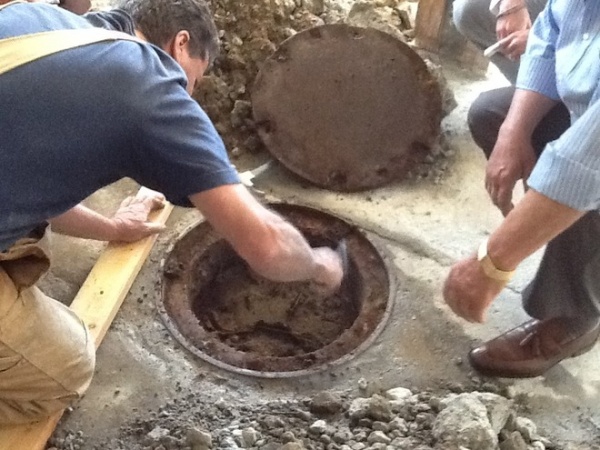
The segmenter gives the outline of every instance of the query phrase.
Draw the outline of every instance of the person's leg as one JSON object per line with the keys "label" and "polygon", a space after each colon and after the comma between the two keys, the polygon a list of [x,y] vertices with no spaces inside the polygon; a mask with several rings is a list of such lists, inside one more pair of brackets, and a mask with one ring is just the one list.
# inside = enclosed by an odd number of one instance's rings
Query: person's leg
{"label": "person's leg", "polygon": [[600,270],[600,217],[597,212],[590,212],[548,244],[539,268],[535,277],[523,294],[523,305],[528,314],[535,318],[509,331],[473,350],[469,355],[471,363],[475,369],[486,375],[508,377],[533,377],[541,375],[563,359],[579,355],[591,349],[600,335],[600,283],[597,276]]}
{"label": "person's leg", "polygon": [[[459,32],[479,48],[483,50],[497,42],[496,27],[496,19],[489,9],[490,5],[490,0],[454,0],[453,5],[453,20],[456,27]],[[513,61],[499,53],[497,53],[490,58],[491,62],[497,66],[502,73],[513,85],[516,81],[519,65],[519,61]],[[533,22],[543,9],[548,0],[527,0],[527,7]]]}
{"label": "person's leg", "polygon": [[597,321],[600,316],[600,284],[596,277],[600,270],[600,215],[596,212],[590,212],[550,242],[547,246],[535,278],[524,291],[523,296],[524,307],[528,314],[537,319],[547,319],[555,317],[575,317],[588,318],[592,321]]}
{"label": "person's leg", "polygon": [[[453,21],[458,31],[482,51],[497,42],[496,31],[496,19],[489,9],[490,4],[490,0],[454,0],[453,5]],[[519,63],[516,61],[512,61],[500,53],[497,53],[489,59],[513,85],[515,83],[518,71]]]}
{"label": "person's leg", "polygon": [[[95,357],[95,345],[83,322],[66,306],[44,295],[35,287],[27,287],[39,277],[39,265],[44,266],[44,253],[30,242],[24,252],[18,249],[0,255],[0,424],[33,422],[42,419],[64,408],[80,397],[90,384],[94,369]],[[15,253],[20,254],[14,260]]]}
{"label": "person's leg", "polygon": [[[474,101],[469,110],[468,117],[468,125],[474,141],[483,151],[488,160],[496,143],[499,131],[508,113],[515,90],[515,88],[510,86],[484,92]],[[532,144],[538,156],[540,155],[547,143],[558,139],[570,124],[570,118],[567,108],[561,103],[554,107],[544,118],[536,129],[532,138]]]}

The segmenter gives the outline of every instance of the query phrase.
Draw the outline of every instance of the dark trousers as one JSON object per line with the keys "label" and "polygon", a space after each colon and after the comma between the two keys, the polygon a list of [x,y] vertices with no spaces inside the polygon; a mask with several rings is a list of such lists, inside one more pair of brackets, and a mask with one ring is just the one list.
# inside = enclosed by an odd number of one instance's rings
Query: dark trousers
{"label": "dark trousers", "polygon": [[[554,317],[579,317],[582,321],[597,320],[600,316],[600,217],[597,212],[589,212],[568,229],[564,231],[547,245],[545,252],[535,277],[523,293],[523,305],[528,314],[538,319],[546,319]],[[507,87],[486,92],[480,95],[470,108],[468,122],[473,139],[489,159],[495,145],[500,127],[507,115],[514,92],[514,87]],[[564,105],[559,104],[550,111],[537,127],[532,138],[532,144],[539,157],[548,142],[558,139],[570,125],[569,113]]]}

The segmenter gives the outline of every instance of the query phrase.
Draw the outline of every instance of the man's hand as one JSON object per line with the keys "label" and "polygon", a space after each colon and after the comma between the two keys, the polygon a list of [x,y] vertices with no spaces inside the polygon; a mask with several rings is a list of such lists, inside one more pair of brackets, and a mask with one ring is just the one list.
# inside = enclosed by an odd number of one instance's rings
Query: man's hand
{"label": "man's hand", "polygon": [[313,249],[314,257],[317,263],[317,272],[314,280],[317,288],[320,293],[326,296],[334,294],[340,287],[344,275],[342,262],[339,254],[330,248],[328,247],[321,247]]}
{"label": "man's hand", "polygon": [[496,28],[497,39],[501,40],[516,32],[527,31],[531,28],[532,24],[529,13],[526,7],[523,8],[497,19]]}
{"label": "man's hand", "polygon": [[499,41],[500,48],[497,50],[508,58],[514,61],[518,61],[525,52],[529,33],[529,29],[524,30],[516,31]]}
{"label": "man's hand", "polygon": [[468,321],[482,323],[485,321],[485,315],[487,310],[493,301],[503,289],[505,283],[493,280],[486,276],[475,256],[459,262],[452,267],[444,285],[443,292],[444,299],[454,313]]}
{"label": "man's hand", "polygon": [[521,179],[526,180],[535,166],[536,158],[534,150],[528,137],[522,136],[506,131],[501,130],[497,142],[491,155],[486,168],[485,187],[492,201],[501,211],[505,217],[513,208],[512,199],[512,193],[517,181]]}
{"label": "man's hand", "polygon": [[148,221],[148,216],[152,211],[160,209],[164,206],[165,199],[162,194],[148,190],[146,194],[126,198],[122,203],[112,218],[115,230],[115,236],[112,240],[116,241],[133,242],[159,232],[165,229],[164,225],[159,224]]}
{"label": "man's hand", "polygon": [[54,232],[80,238],[107,241],[124,241],[131,242],[159,232],[165,229],[163,225],[148,222],[148,216],[151,211],[162,208],[164,204],[164,195],[148,189],[142,189],[136,197],[131,197],[124,200],[113,218],[108,218],[81,204],[77,205],[59,216],[49,219]]}

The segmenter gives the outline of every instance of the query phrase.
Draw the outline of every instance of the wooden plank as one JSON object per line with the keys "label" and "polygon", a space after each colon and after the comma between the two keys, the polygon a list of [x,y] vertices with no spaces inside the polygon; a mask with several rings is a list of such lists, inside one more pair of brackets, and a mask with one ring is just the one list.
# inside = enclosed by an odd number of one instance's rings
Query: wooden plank
{"label": "wooden plank", "polygon": [[[83,320],[88,326],[98,348],[110,325],[133,283],[156,240],[157,236],[152,236],[137,242],[129,244],[109,244],[96,263],[70,306]],[[44,421],[26,425],[0,426],[0,450],[43,450],[63,413],[59,412]],[[167,204],[164,208],[151,214],[150,220],[164,225],[173,208],[172,204]],[[143,194],[146,188],[141,188],[137,195]]]}
{"label": "wooden plank", "polygon": [[447,0],[419,0],[418,5],[415,29],[416,43],[417,47],[433,52],[438,52],[446,18],[447,8]]}

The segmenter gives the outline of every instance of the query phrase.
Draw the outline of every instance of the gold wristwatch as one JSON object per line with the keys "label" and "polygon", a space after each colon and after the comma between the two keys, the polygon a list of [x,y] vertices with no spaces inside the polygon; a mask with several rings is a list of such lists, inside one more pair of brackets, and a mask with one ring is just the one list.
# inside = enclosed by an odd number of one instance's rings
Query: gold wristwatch
{"label": "gold wristwatch", "polygon": [[503,282],[508,283],[513,276],[515,271],[506,271],[498,269],[494,264],[488,255],[487,251],[488,239],[486,238],[479,247],[478,251],[477,258],[486,276],[494,280]]}

